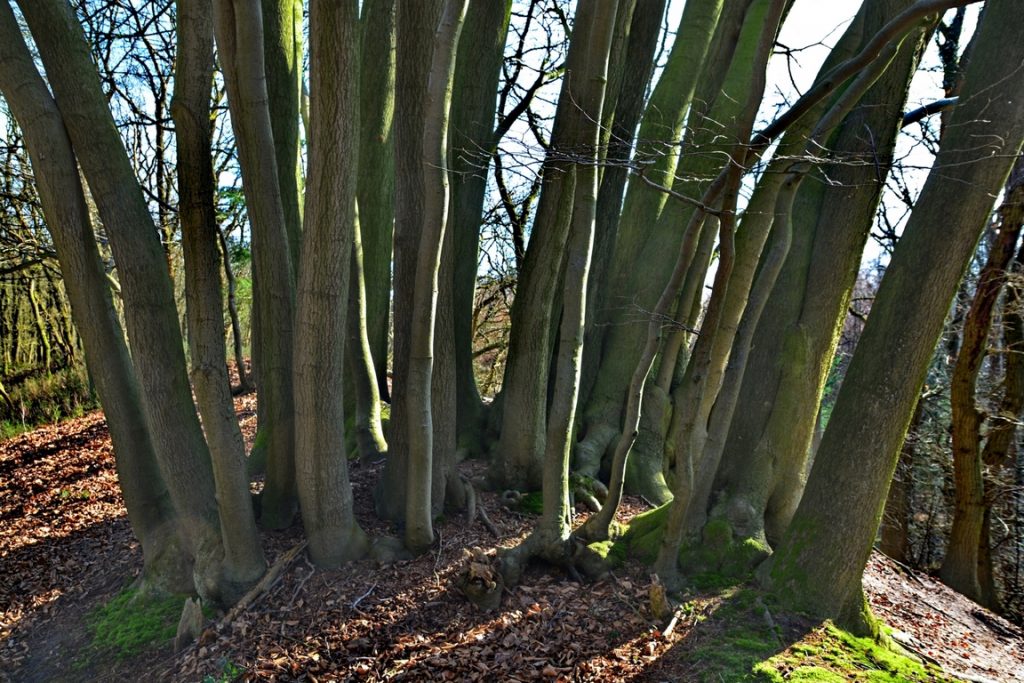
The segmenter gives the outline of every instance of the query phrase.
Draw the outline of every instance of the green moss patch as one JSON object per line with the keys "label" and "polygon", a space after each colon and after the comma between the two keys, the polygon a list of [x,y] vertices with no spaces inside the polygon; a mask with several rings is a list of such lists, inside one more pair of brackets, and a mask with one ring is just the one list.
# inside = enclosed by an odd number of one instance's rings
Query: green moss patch
{"label": "green moss patch", "polygon": [[518,501],[518,506],[521,511],[530,514],[541,515],[543,511],[543,496],[541,491],[525,493]]}
{"label": "green moss patch", "polygon": [[800,681],[830,683],[834,681],[862,681],[868,683],[953,683],[957,680],[934,666],[922,664],[869,638],[857,638],[827,622],[781,653],[755,665],[752,670],[761,680],[776,683],[787,681]]}
{"label": "green moss patch", "polygon": [[[721,589],[743,583],[750,577],[753,570],[770,552],[767,546],[753,539],[735,539],[730,525],[725,520],[711,520],[705,525],[701,541],[681,549],[679,560],[681,569],[695,587],[701,590]],[[668,515],[668,503],[634,517],[611,552],[618,557],[631,557],[645,564],[653,564],[659,551]]]}
{"label": "green moss patch", "polygon": [[126,589],[109,602],[95,609],[88,617],[88,625],[92,639],[91,648],[98,653],[107,653],[118,659],[132,657],[153,645],[163,645],[174,639],[185,596],[175,595],[158,598],[145,596],[132,589]]}
{"label": "green moss patch", "polygon": [[856,681],[866,683],[956,683],[956,679],[933,666],[923,664],[872,639],[855,637],[827,622],[816,625],[794,615],[771,613],[765,607],[766,597],[754,588],[732,588],[706,600],[715,605],[707,618],[697,624],[679,653],[688,680],[713,682],[734,681],[829,683]]}

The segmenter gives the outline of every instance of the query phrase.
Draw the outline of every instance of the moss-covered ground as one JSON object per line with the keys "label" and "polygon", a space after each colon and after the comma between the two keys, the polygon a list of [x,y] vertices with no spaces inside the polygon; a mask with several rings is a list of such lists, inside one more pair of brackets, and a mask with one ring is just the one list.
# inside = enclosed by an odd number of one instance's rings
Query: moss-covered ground
{"label": "moss-covered ground", "polygon": [[91,656],[108,656],[120,659],[134,656],[151,646],[164,646],[175,637],[178,622],[185,596],[175,595],[156,598],[143,595],[130,588],[124,590],[108,602],[99,606],[89,615],[88,624],[91,636]]}
{"label": "moss-covered ground", "polygon": [[[858,681],[869,683],[953,683],[957,680],[934,666],[921,663],[895,645],[853,636],[828,622],[814,621],[798,615],[773,613],[770,599],[754,586],[751,572],[768,553],[768,549],[748,539],[735,539],[727,525],[712,522],[705,528],[702,540],[680,551],[680,565],[689,580],[689,593],[684,596],[672,596],[682,603],[676,610],[677,619],[687,623],[688,635],[670,651],[663,662],[670,676],[680,680],[717,682],[750,681],[781,683],[789,681],[831,683]],[[612,543],[590,545],[614,564],[630,560],[651,564],[658,554],[667,514],[667,505],[636,516],[621,536]]]}
{"label": "moss-covered ground", "polygon": [[871,639],[854,637],[829,622],[815,623],[797,616],[771,613],[758,590],[744,587],[729,589],[707,601],[712,607],[706,617],[694,626],[689,636],[678,646],[675,654],[680,670],[685,671],[687,680],[715,682],[724,681],[754,681],[766,683],[800,682],[835,683],[854,681],[869,683],[954,683],[959,680],[930,665],[920,663],[906,654]]}

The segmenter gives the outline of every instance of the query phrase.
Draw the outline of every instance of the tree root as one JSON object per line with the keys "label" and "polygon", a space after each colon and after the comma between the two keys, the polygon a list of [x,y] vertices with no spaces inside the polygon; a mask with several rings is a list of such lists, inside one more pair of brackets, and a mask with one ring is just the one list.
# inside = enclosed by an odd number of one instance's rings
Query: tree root
{"label": "tree root", "polygon": [[498,530],[491,521],[478,496],[473,486],[469,480],[460,476],[465,488],[467,501],[466,505],[467,509],[467,525],[471,526],[478,517],[486,529],[496,538],[500,537]]}

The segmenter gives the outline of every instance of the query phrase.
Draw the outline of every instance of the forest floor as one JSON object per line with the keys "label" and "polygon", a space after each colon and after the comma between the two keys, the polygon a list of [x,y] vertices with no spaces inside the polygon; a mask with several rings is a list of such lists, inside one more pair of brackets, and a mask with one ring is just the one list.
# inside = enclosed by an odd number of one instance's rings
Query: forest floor
{"label": "forest floor", "polygon": [[[0,442],[0,681],[203,681],[264,680],[713,681],[758,680],[749,672],[757,665],[764,680],[867,681],[1024,681],[1024,631],[947,589],[927,575],[911,572],[876,553],[868,566],[864,583],[875,611],[891,626],[893,638],[919,657],[942,667],[908,673],[871,646],[820,624],[770,612],[752,588],[691,592],[677,609],[671,627],[650,615],[648,569],[630,562],[595,584],[579,584],[551,569],[532,568],[493,613],[480,612],[452,585],[464,566],[462,548],[511,546],[524,537],[535,518],[502,508],[493,493],[479,496],[499,537],[457,515],[438,523],[436,548],[420,558],[379,567],[367,560],[333,572],[315,570],[299,552],[271,587],[229,624],[213,615],[199,641],[175,654],[167,634],[152,644],[126,650],[97,645],[103,606],[122,593],[140,567],[140,552],[128,526],[116,479],[110,441],[100,412]],[[354,464],[351,471],[359,520],[371,537],[395,533],[374,517],[370,492],[381,464]],[[264,534],[266,555],[271,563],[302,542],[299,527]],[[254,397],[242,396],[237,405],[246,436],[251,439],[255,420]],[[647,508],[641,501],[627,498],[623,520]],[[463,463],[467,477],[480,476],[480,463]],[[178,609],[176,602],[168,622],[173,635]]]}

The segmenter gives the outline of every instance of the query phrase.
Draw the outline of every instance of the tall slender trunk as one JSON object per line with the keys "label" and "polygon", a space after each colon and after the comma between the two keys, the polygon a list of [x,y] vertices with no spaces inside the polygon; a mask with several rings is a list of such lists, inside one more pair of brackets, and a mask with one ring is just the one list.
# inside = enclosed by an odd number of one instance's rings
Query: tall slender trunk
{"label": "tall slender trunk", "polygon": [[576,175],[566,258],[557,368],[550,414],[547,425],[543,469],[543,511],[541,519],[531,536],[519,546],[502,556],[503,572],[508,580],[515,582],[525,562],[534,555],[565,566],[571,561],[570,545],[569,471],[584,338],[587,283],[594,237],[598,184],[597,168],[601,113],[607,79],[608,61],[619,0],[598,0],[578,8],[570,50],[577,50],[576,60],[570,58],[566,89],[578,110],[567,122],[576,157],[567,172]]}
{"label": "tall slender trunk", "polygon": [[310,135],[308,189],[306,199],[302,262],[297,299],[295,362],[296,465],[303,523],[313,561],[323,567],[334,567],[365,554],[368,539],[355,521],[346,461],[342,388],[345,367],[346,317],[350,278],[350,253],[356,219],[356,175],[359,141],[358,10],[356,0],[314,0],[310,7],[311,44]]}
{"label": "tall slender trunk", "polygon": [[246,371],[243,349],[242,330],[237,303],[236,290],[236,279],[231,261],[231,255],[224,232],[218,226],[218,239],[225,278],[227,286],[227,305],[232,334],[233,352],[239,379],[239,391],[244,393],[253,389],[251,375]]}
{"label": "tall slender trunk", "polygon": [[347,403],[355,409],[353,422],[356,444],[360,457],[373,459],[387,452],[387,445],[381,422],[380,394],[374,367],[368,334],[367,313],[367,298],[364,274],[364,256],[361,237],[361,225],[357,212],[353,227],[353,237],[350,261],[350,293],[348,297],[347,341],[346,350],[348,371],[355,396]]}
{"label": "tall slender trunk", "polygon": [[[719,0],[702,0],[685,6],[675,44],[641,121],[634,164],[643,169],[643,178],[631,178],[624,200],[616,243],[608,275],[607,298],[595,310],[596,337],[592,334],[590,353],[598,354],[596,379],[582,410],[581,439],[575,448],[575,468],[586,474],[597,474],[607,447],[618,434],[629,384],[642,352],[648,318],[671,274],[680,243],[686,241],[691,252],[696,248],[697,235],[681,234],[679,227],[687,225],[693,212],[672,202],[668,196],[643,180],[687,194],[699,195],[707,183],[703,181],[721,168],[717,154],[691,154],[680,159],[679,149],[710,151],[713,137],[722,131],[702,125],[706,115],[726,126],[732,117],[729,102],[736,103],[736,95],[719,98],[751,0],[724,4]],[[684,122],[688,122],[682,147],[677,142],[684,134]],[[645,263],[645,269],[636,269],[636,263]]]}
{"label": "tall slender trunk", "polygon": [[266,86],[273,138],[273,149],[276,156],[278,180],[291,261],[297,272],[301,251],[302,203],[300,198],[302,186],[299,133],[303,62],[302,31],[302,0],[261,0],[263,31],[263,51]]}
{"label": "tall slender trunk", "polygon": [[433,48],[433,28],[438,25],[442,5],[440,0],[396,4],[396,27],[397,37],[394,140],[395,193],[394,254],[394,289],[393,385],[391,391],[391,416],[388,435],[389,456],[374,495],[378,516],[398,522],[405,517],[409,458],[411,435],[408,428],[409,414],[406,380],[409,371],[411,321],[414,309],[412,295],[416,287],[416,270],[424,208],[423,175],[424,169],[422,156],[427,82]]}
{"label": "tall slender trunk", "polygon": [[390,324],[392,240],[395,217],[395,173],[394,122],[396,67],[396,53],[395,0],[368,0],[363,3],[361,67],[360,116],[361,127],[360,168],[358,183],[359,225],[363,251],[363,277],[366,290],[366,309],[367,333],[378,390],[384,400],[391,400],[388,380],[388,357]]}
{"label": "tall slender trunk", "polygon": [[178,593],[192,589],[191,559],[179,540],[179,524],[160,469],[142,408],[140,390],[110,296],[110,291],[97,249],[77,165],[61,115],[34,64],[9,5],[5,2],[0,3],[0,90],[23,130],[42,207],[66,283],[75,323],[83,339],[86,360],[104,411],[113,444],[118,477],[132,529],[141,543],[143,559],[142,587]]}
{"label": "tall slender trunk", "polygon": [[214,0],[214,15],[218,52],[224,72],[232,125],[236,139],[247,207],[252,230],[255,325],[258,336],[257,373],[260,407],[264,419],[257,439],[266,452],[266,482],[261,498],[261,523],[268,528],[285,528],[293,521],[297,506],[294,455],[294,421],[292,372],[294,297],[294,275],[289,234],[282,197],[265,73],[261,14],[259,0]]}
{"label": "tall slender trunk", "polygon": [[481,452],[480,434],[483,408],[473,370],[473,316],[482,212],[486,192],[489,160],[497,143],[494,126],[498,85],[511,10],[511,0],[469,4],[457,59],[449,128],[450,137],[451,205],[449,218],[452,236],[452,300],[456,415],[459,445],[473,452]]}
{"label": "tall slender trunk", "polygon": [[[750,138],[758,105],[763,94],[766,80],[765,69],[785,8],[784,0],[755,0],[748,13],[743,33],[753,32],[754,40],[740,39],[740,45],[749,46],[750,52],[738,52],[726,80],[727,86],[733,86],[740,79],[749,82],[746,98],[735,111],[730,132],[733,142],[727,167],[707,192],[708,203],[719,204],[712,192],[721,181],[719,244],[720,256],[711,296],[696,344],[682,382],[672,395],[676,407],[667,442],[667,454],[674,466],[673,501],[670,505],[666,528],[655,566],[657,572],[671,585],[678,578],[677,559],[684,534],[688,506],[699,482],[700,460],[707,438],[708,419],[715,399],[718,395],[732,340],[734,317],[729,294],[745,289],[742,270],[733,278],[737,257],[735,238],[737,200],[744,166],[753,162],[756,151],[745,142]],[[676,272],[683,259],[681,253]]]}
{"label": "tall slender trunk", "polygon": [[[791,524],[773,558],[763,568],[762,578],[783,604],[818,616],[835,618],[845,626],[862,633],[876,630],[864,598],[860,580],[876,533],[898,452],[952,298],[976,245],[991,207],[1024,140],[1024,81],[1015,74],[1024,60],[1024,43],[1012,40],[1024,27],[1015,3],[1009,0],[991,0],[980,25],[977,48],[967,69],[962,101],[954,111],[934,165],[884,277],[814,461],[806,489]],[[946,200],[956,187],[972,187],[954,206]],[[900,348],[902,361],[895,366],[885,361],[887,349]],[[998,91],[991,88],[993,81],[1003,84]]]}
{"label": "tall slender trunk", "polygon": [[603,23],[610,11],[614,23],[615,8],[597,3],[581,7],[577,19],[587,18],[573,30],[566,65],[568,76],[563,83],[549,148],[542,172],[543,182],[538,208],[512,308],[512,326],[502,392],[503,409],[500,439],[489,475],[495,484],[509,488],[537,490],[543,480],[549,377],[556,292],[572,220],[576,180],[575,163],[588,162],[592,147],[591,128],[600,118],[580,105],[597,73],[607,69],[607,55],[600,57],[600,45],[588,45],[588,30],[594,30],[592,14],[601,14]]}
{"label": "tall slender trunk", "polygon": [[432,476],[434,448],[432,407],[432,381],[438,278],[448,215],[449,189],[447,159],[447,130],[456,52],[468,0],[445,0],[434,38],[433,51],[427,81],[421,149],[423,208],[420,225],[419,253],[416,262],[409,340],[408,373],[405,378],[406,383],[408,446],[408,475],[406,493],[405,544],[413,552],[423,552],[433,543]]}
{"label": "tall slender trunk", "polygon": [[210,0],[177,0],[177,44],[174,99],[171,106],[176,132],[179,208],[185,269],[185,290],[192,368],[190,376],[210,447],[225,554],[225,578],[241,595],[263,575],[266,565],[256,527],[245,462],[245,448],[234,407],[226,362],[217,221],[214,201],[215,185],[211,154],[212,137],[210,88],[214,69],[214,42]]}

